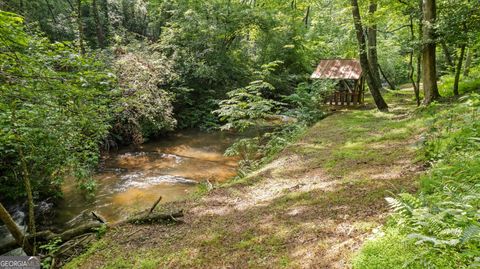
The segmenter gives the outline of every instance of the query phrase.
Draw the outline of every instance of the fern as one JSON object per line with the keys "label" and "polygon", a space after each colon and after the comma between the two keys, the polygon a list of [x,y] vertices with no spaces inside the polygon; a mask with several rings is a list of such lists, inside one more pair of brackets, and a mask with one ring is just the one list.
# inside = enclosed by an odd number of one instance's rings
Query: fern
{"label": "fern", "polygon": [[422,204],[420,200],[412,195],[407,193],[403,193],[399,195],[399,198],[386,197],[385,199],[393,210],[397,213],[406,218],[412,217],[414,209],[419,208]]}
{"label": "fern", "polygon": [[460,228],[448,228],[439,232],[439,236],[456,237],[460,237],[464,231]]}
{"label": "fern", "polygon": [[474,224],[467,227],[463,230],[463,232],[460,237],[460,241],[463,245],[464,244],[474,239],[479,239],[480,231],[480,226]]}

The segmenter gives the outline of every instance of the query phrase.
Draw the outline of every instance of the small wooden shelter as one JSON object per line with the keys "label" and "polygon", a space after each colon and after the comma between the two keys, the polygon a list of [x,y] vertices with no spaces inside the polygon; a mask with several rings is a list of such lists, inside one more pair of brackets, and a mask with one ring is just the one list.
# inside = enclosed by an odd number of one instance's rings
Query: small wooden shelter
{"label": "small wooden shelter", "polygon": [[329,103],[331,105],[352,105],[363,104],[364,100],[365,81],[360,62],[354,59],[332,59],[328,60],[321,60],[315,71],[311,76],[311,79],[318,79],[338,81],[333,94],[325,99],[325,103]]}

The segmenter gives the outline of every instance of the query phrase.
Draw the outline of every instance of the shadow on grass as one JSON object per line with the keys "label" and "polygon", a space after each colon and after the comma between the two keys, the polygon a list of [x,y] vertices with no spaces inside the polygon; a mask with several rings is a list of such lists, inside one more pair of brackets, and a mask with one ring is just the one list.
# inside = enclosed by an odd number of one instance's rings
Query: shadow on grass
{"label": "shadow on grass", "polygon": [[[411,102],[406,105],[392,105],[390,114],[364,110],[339,112],[321,121],[310,129],[302,140],[286,148],[279,158],[258,173],[243,182],[215,190],[188,211],[185,224],[168,227],[157,225],[141,227],[139,232],[131,234],[138,226],[124,226],[112,232],[103,240],[104,248],[95,254],[91,253],[78,259],[70,267],[80,266],[84,268],[192,268],[248,268],[252,267],[273,268],[317,267],[322,268],[346,268],[351,254],[367,234],[381,223],[388,209],[384,197],[396,193],[415,190],[415,171],[409,170],[415,155],[412,138],[419,133],[424,122],[417,117],[405,116],[413,107]],[[278,188],[268,199],[255,200],[254,192],[270,186]],[[298,180],[298,184],[288,184],[289,179]],[[247,206],[237,207],[237,203],[245,203]]]}

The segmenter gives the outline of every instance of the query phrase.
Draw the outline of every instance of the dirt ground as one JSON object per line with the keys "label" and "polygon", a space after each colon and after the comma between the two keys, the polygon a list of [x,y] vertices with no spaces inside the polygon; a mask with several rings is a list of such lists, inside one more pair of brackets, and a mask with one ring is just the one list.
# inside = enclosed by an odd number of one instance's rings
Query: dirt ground
{"label": "dirt ground", "polygon": [[184,224],[126,225],[111,230],[85,253],[68,264],[66,268],[350,268],[349,261],[364,240],[383,224],[389,210],[384,198],[398,192],[415,190],[415,178],[422,169],[415,161],[424,121],[416,118],[411,97],[403,92],[388,99],[391,106],[389,113],[380,113],[373,109],[353,110],[339,110],[310,128],[299,141],[287,147],[274,161],[243,179],[218,186],[202,197],[166,205],[159,209],[166,211],[181,207],[185,211]]}

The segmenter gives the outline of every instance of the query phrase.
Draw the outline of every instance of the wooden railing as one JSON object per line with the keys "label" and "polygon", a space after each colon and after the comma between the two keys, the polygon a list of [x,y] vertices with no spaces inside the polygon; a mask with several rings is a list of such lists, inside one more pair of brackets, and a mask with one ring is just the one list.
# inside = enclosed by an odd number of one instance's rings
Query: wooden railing
{"label": "wooden railing", "polygon": [[363,104],[364,102],[364,96],[363,91],[335,91],[330,97],[326,99],[325,103],[329,103],[331,105],[345,105],[349,106],[350,105],[354,105]]}

